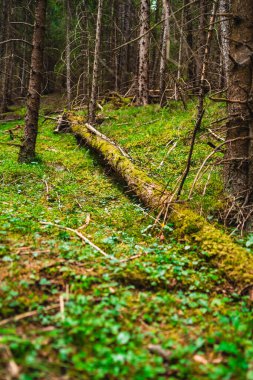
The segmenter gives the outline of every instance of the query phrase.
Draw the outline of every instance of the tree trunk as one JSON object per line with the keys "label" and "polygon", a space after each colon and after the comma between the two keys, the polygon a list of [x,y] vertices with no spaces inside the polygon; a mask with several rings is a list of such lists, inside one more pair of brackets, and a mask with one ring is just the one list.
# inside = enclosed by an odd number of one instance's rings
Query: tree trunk
{"label": "tree trunk", "polygon": [[163,31],[162,46],[161,51],[160,72],[160,86],[159,84],[160,90],[160,95],[161,99],[160,102],[161,106],[165,104],[166,99],[165,95],[166,83],[166,68],[170,53],[170,23],[169,19],[170,11],[170,0],[163,0],[163,11],[162,16],[165,20],[163,26]]}
{"label": "tree trunk", "polygon": [[46,12],[47,0],[37,0],[35,10],[35,23],[33,37],[33,43],[31,61],[31,67],[28,91],[27,100],[27,108],[26,121],[24,135],[24,140],[19,153],[19,162],[31,162],[35,157],[35,150],[38,127],[38,119],[40,103],[40,96],[42,80],[43,64],[43,58],[44,42],[45,30]]}
{"label": "tree trunk", "polygon": [[229,61],[229,41],[230,23],[228,17],[225,16],[225,14],[228,14],[230,9],[230,0],[220,0],[219,5],[219,13],[221,14],[220,18],[221,22],[220,25],[221,47],[222,59],[223,67],[223,71],[225,78],[225,83],[228,84],[229,66],[230,62]]}
{"label": "tree trunk", "polygon": [[199,0],[199,7],[200,11],[199,26],[198,47],[198,55],[197,76],[197,83],[198,87],[200,85],[201,77],[201,73],[203,64],[205,48],[206,38],[206,8],[207,8],[206,4],[206,0]]}
{"label": "tree trunk", "polygon": [[[178,62],[177,81],[175,84],[175,100],[178,100],[179,96],[178,89],[178,85],[181,79],[182,75],[182,63],[183,45],[183,34],[184,16],[184,9],[182,10],[181,19],[181,24],[180,28],[181,28],[179,44]],[[184,6],[186,5],[185,0],[183,4]]]}
{"label": "tree trunk", "polygon": [[253,103],[252,99],[253,93],[253,82],[252,78],[253,72],[252,60],[253,42],[253,11],[252,0],[232,0],[232,10],[233,18],[230,40],[230,57],[232,62],[229,77],[229,82],[228,95],[229,101],[228,110],[230,118],[227,131],[227,149],[225,171],[225,185],[240,206],[245,206],[249,218],[249,207],[253,201],[253,135]]}
{"label": "tree trunk", "polygon": [[71,56],[71,50],[70,31],[71,15],[70,4],[70,0],[66,0],[65,6],[66,10],[66,80],[67,100],[67,109],[70,110],[71,108]]}
{"label": "tree trunk", "polygon": [[[12,52],[13,42],[9,42],[4,45],[2,49],[3,59],[3,66],[1,75],[2,79],[1,84],[1,97],[0,112],[5,113],[8,109],[8,99],[10,79],[10,66],[12,58]],[[4,39],[6,40],[10,39],[10,16],[12,4],[12,0],[3,0],[3,25],[2,34]]]}
{"label": "tree trunk", "polygon": [[89,104],[89,110],[88,119],[89,123],[93,124],[95,123],[95,119],[97,95],[98,77],[99,61],[100,52],[101,38],[102,20],[102,16],[103,0],[99,0],[98,4],[97,17],[96,32],[95,51],[94,55],[93,72],[92,83],[91,96]]}
{"label": "tree trunk", "polygon": [[190,0],[186,0],[185,3],[186,6],[185,11],[186,32],[187,49],[188,53],[187,68],[187,74],[188,80],[193,88],[195,88],[196,84],[196,63],[194,58],[192,54],[193,48],[194,50],[193,41],[193,30],[192,13]]}
{"label": "tree trunk", "polygon": [[140,105],[147,105],[149,102],[149,89],[148,91],[149,86],[148,81],[149,83],[149,32],[148,34],[149,26],[150,2],[150,0],[141,0],[140,17],[140,35],[141,37],[139,43],[139,59],[138,82],[138,90],[137,103]]}

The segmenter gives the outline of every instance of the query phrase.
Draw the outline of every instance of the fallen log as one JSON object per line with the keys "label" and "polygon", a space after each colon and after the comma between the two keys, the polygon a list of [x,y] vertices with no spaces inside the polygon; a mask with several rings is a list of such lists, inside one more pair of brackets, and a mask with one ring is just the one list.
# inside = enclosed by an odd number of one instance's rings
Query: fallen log
{"label": "fallen log", "polygon": [[116,144],[112,144],[108,138],[89,126],[85,124],[75,116],[69,116],[72,131],[78,139],[83,141],[87,146],[98,153],[104,160],[126,183],[129,190],[134,193],[141,200],[143,204],[155,211],[170,209],[169,217],[170,221],[174,223],[175,229],[175,233],[180,240],[188,242],[192,244],[197,244],[200,256],[207,256],[210,261],[215,267],[219,268],[238,290],[245,293],[245,289],[251,289],[253,284],[253,255],[245,249],[239,246],[233,241],[231,237],[208,222],[204,218],[188,208],[184,205],[176,203],[171,204],[171,194],[164,189],[162,185],[152,179],[144,172],[136,167],[129,158],[124,155]]}

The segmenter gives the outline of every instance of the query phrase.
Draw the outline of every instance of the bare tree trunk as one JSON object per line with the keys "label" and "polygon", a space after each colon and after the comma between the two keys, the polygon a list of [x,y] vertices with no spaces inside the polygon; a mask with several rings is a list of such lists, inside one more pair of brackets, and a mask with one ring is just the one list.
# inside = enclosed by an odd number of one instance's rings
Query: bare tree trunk
{"label": "bare tree trunk", "polygon": [[229,101],[228,109],[230,118],[227,131],[227,149],[225,171],[225,185],[228,190],[235,198],[239,205],[247,206],[252,205],[253,199],[253,103],[252,99],[253,93],[253,82],[252,78],[253,72],[252,60],[253,42],[253,11],[252,0],[233,0],[231,12],[233,16],[232,28],[230,38],[230,57],[232,62],[229,77],[228,97]]}
{"label": "bare tree trunk", "polygon": [[193,48],[193,30],[192,13],[190,5],[190,0],[186,0],[184,5],[187,5],[185,9],[186,32],[187,49],[188,53],[188,57],[187,72],[188,80],[193,88],[195,88],[196,84],[196,63],[194,58],[192,54]]}
{"label": "bare tree trunk", "polygon": [[159,83],[160,91],[160,98],[161,96],[160,104],[162,105],[165,103],[166,99],[165,95],[166,83],[165,78],[166,80],[166,68],[170,53],[170,24],[169,20],[170,10],[170,0],[163,0],[163,12],[162,16],[164,19],[163,33],[162,44],[161,52],[160,71],[160,79]]}
{"label": "bare tree trunk", "polygon": [[141,0],[140,17],[140,35],[141,37],[139,43],[139,59],[138,82],[138,90],[137,103],[140,105],[147,105],[149,102],[149,83],[148,85],[149,79],[149,32],[148,34],[149,25],[150,1],[151,0]]}
{"label": "bare tree trunk", "polygon": [[[2,79],[1,86],[1,98],[0,111],[5,113],[8,109],[8,98],[10,78],[9,71],[12,58],[12,51],[13,43],[8,41],[3,48],[3,66],[1,78]],[[7,41],[10,37],[10,15],[12,3],[12,0],[4,0],[3,5],[3,29],[2,34]]]}
{"label": "bare tree trunk", "polygon": [[71,50],[70,31],[71,15],[70,4],[70,0],[66,0],[65,6],[66,8],[66,80],[67,100],[67,109],[70,110],[71,108]]}
{"label": "bare tree trunk", "polygon": [[[179,97],[178,90],[178,84],[181,78],[182,72],[182,62],[183,44],[183,32],[184,14],[184,9],[182,10],[181,19],[181,28],[179,44],[178,64],[177,78],[177,82],[175,84],[175,100],[178,100],[178,95]],[[184,6],[186,5],[184,0]]]}
{"label": "bare tree trunk", "polygon": [[97,17],[96,33],[95,50],[94,56],[93,71],[92,83],[91,96],[89,104],[89,109],[88,120],[91,124],[95,123],[96,104],[97,98],[98,75],[99,63],[100,50],[101,38],[102,20],[102,16],[103,0],[99,0],[98,4]]}
{"label": "bare tree trunk", "polygon": [[230,23],[228,17],[224,15],[229,14],[230,6],[230,0],[220,0],[219,5],[219,13],[221,14],[220,18],[221,22],[220,25],[221,47],[222,59],[224,75],[225,75],[225,80],[226,84],[228,83],[229,67],[230,62],[229,61],[229,41]]}
{"label": "bare tree trunk", "polygon": [[207,34],[206,41],[204,45],[204,53],[202,59],[202,66],[200,74],[199,83],[200,88],[199,93],[198,115],[198,119],[200,119],[202,114],[203,114],[204,100],[205,95],[206,91],[206,80],[208,67],[210,58],[210,54],[212,38],[216,16],[218,3],[217,0],[215,0],[213,3],[212,11],[210,19],[208,32]]}
{"label": "bare tree trunk", "polygon": [[199,0],[200,13],[199,24],[198,48],[198,61],[199,65],[197,65],[197,83],[198,87],[200,85],[201,77],[201,73],[203,64],[205,48],[206,38],[206,0]]}
{"label": "bare tree trunk", "polygon": [[44,42],[45,30],[46,12],[47,0],[37,0],[35,10],[35,23],[33,37],[33,43],[31,61],[31,67],[28,91],[27,100],[27,109],[24,140],[19,153],[19,162],[31,162],[35,157],[35,150],[38,127],[38,119],[40,103],[40,96],[42,80],[43,64],[43,58]]}
{"label": "bare tree trunk", "polygon": [[[152,37],[154,41],[154,46],[152,47],[151,58],[152,71],[150,81],[150,83],[153,89],[157,88],[157,85],[159,85],[159,83],[160,55],[157,54],[157,48],[158,46],[162,46],[162,39],[163,29],[161,33],[158,28],[155,28],[152,32]],[[154,24],[158,23],[161,17],[160,14],[161,4],[161,0],[156,0],[154,14]]]}

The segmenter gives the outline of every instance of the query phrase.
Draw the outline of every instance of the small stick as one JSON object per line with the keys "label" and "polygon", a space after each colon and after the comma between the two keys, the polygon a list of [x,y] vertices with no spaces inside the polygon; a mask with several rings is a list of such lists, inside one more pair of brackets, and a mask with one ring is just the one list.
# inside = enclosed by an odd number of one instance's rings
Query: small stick
{"label": "small stick", "polygon": [[148,349],[152,354],[156,354],[162,357],[164,361],[168,362],[170,359],[172,353],[171,352],[171,351],[164,349],[159,345],[155,345],[151,344],[148,347]]}
{"label": "small stick", "polygon": [[[39,312],[39,310],[36,310],[32,311],[20,314],[16,316],[0,321],[0,326],[2,326],[12,322],[16,322],[20,320],[34,316],[36,316]],[[54,309],[58,309],[59,307],[59,303],[52,305],[44,308],[43,311],[49,311]]]}
{"label": "small stick", "polygon": [[190,170],[192,156],[195,143],[195,138],[196,140],[197,133],[201,125],[202,120],[205,110],[202,110],[202,111],[199,117],[195,126],[192,138],[190,150],[188,157],[186,168],[184,172],[183,177],[178,190],[177,194],[177,198],[179,198],[181,194],[184,184]]}
{"label": "small stick", "polygon": [[134,255],[129,258],[124,259],[120,260],[110,255],[109,255],[96,245],[92,242],[86,237],[78,230],[67,227],[62,226],[54,223],[46,222],[40,222],[42,225],[53,226],[69,231],[75,234],[82,240],[104,256],[105,257],[118,263],[123,263],[128,261],[133,260],[145,254],[145,252],[142,252],[144,253]]}
{"label": "small stick", "polygon": [[62,293],[59,298],[60,310],[60,312],[62,320],[66,319],[65,318],[65,307],[64,300],[64,296]]}
{"label": "small stick", "polygon": [[1,145],[7,145],[17,147],[19,147],[20,149],[21,145],[22,144],[18,144],[6,142],[0,142]]}
{"label": "small stick", "polygon": [[85,126],[88,130],[101,138],[115,146],[121,153],[124,156],[128,158],[130,158],[130,156],[118,145],[112,140],[110,139],[106,136],[100,132],[91,125],[88,123],[86,123]]}
{"label": "small stick", "polygon": [[209,133],[215,138],[219,141],[225,141],[225,139],[219,136],[215,133],[209,128],[208,129]]}
{"label": "small stick", "polygon": [[109,255],[96,245],[85,236],[79,231],[78,230],[63,226],[54,223],[46,222],[41,222],[42,225],[52,226],[69,231],[75,234],[82,240],[104,256],[105,257],[109,259],[118,261],[116,258],[110,255]]}
{"label": "small stick", "polygon": [[45,183],[46,191],[46,198],[48,202],[49,196],[49,189],[48,182],[44,179],[43,178],[44,185]]}

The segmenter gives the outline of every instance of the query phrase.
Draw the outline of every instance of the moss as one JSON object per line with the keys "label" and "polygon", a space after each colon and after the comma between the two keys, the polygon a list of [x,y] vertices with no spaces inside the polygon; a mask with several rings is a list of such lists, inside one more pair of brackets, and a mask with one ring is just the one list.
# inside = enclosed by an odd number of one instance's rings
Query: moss
{"label": "moss", "polygon": [[151,208],[154,209],[160,206],[163,201],[169,195],[163,194],[164,190],[162,186],[148,176],[142,171],[135,167],[135,165],[127,158],[123,156],[117,148],[108,142],[93,134],[87,130],[84,125],[79,125],[80,119],[72,116],[71,119],[72,123],[72,130],[75,134],[83,139],[89,146],[100,154],[105,160],[127,183],[131,191],[132,191],[147,205]]}
{"label": "moss", "polygon": [[175,223],[177,236],[185,240],[192,241],[197,243],[201,253],[207,253],[213,264],[223,271],[232,282],[240,288],[243,288],[248,285],[253,283],[253,266],[252,255],[247,251],[233,242],[233,240],[223,232],[219,230],[212,225],[206,222],[204,218],[198,215],[192,211],[187,209],[183,209],[176,206],[171,216],[172,221]]}
{"label": "moss", "polygon": [[[199,215],[183,206],[178,205],[173,208],[170,219],[175,223],[177,236],[186,241],[193,241],[198,243],[200,249],[200,253],[207,252],[213,264],[225,272],[227,277],[240,288],[253,283],[253,264],[249,253],[235,244],[232,239],[207,222]],[[139,169],[127,158],[123,156],[115,146],[88,131],[84,125],[79,125],[79,119],[72,118],[73,124],[72,128],[73,132],[82,138],[93,149],[100,153],[106,161],[126,182],[130,190],[134,192],[144,204],[152,209],[161,209],[171,194],[164,192],[163,187]]]}

